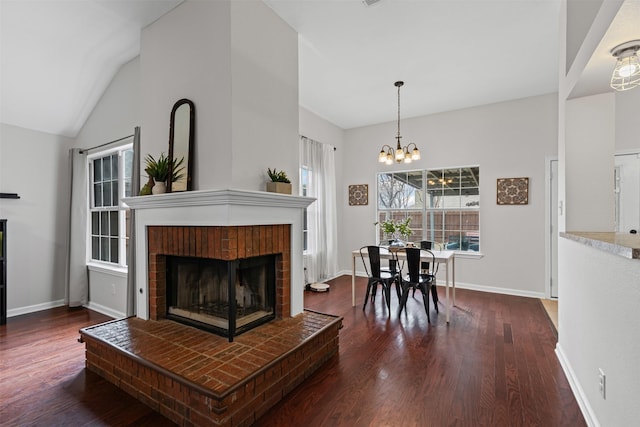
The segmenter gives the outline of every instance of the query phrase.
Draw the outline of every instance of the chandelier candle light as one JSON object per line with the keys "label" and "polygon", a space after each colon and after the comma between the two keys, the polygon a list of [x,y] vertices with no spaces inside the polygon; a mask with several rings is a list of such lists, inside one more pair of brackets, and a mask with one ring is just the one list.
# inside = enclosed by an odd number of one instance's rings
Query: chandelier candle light
{"label": "chandelier candle light", "polygon": [[637,54],[640,49],[640,40],[633,40],[614,47],[611,51],[612,55],[617,58],[616,65],[614,69],[610,84],[612,88],[618,91],[623,91],[631,89],[640,85],[640,63]]}
{"label": "chandelier candle light", "polygon": [[[400,131],[400,88],[405,83],[401,81],[398,81],[393,84],[397,87],[398,95],[397,94],[398,102],[397,137],[396,135],[397,145],[394,151],[394,148],[386,144],[382,146],[378,159],[380,163],[385,163],[388,165],[392,164],[394,159],[398,163],[404,162],[405,163],[410,163],[414,160],[419,160],[421,157],[420,152],[415,143],[410,143],[403,147],[400,143],[401,136]],[[412,145],[414,149],[410,149]]]}

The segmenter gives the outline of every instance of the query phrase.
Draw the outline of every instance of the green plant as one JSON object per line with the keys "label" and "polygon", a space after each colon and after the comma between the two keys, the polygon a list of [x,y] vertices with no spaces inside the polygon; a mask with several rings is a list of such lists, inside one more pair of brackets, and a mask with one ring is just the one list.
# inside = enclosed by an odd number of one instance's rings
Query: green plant
{"label": "green plant", "polygon": [[277,182],[290,183],[290,181],[288,177],[287,176],[286,172],[282,171],[278,171],[274,168],[272,171],[269,167],[267,173],[272,182]]}
{"label": "green plant", "polygon": [[183,177],[184,166],[182,166],[184,159],[184,157],[178,160],[168,158],[163,151],[160,155],[157,160],[152,155],[147,155],[145,159],[146,166],[145,167],[145,171],[149,177],[153,178],[157,182],[166,182],[169,177],[170,169],[172,172],[172,177],[171,181],[174,182]]}
{"label": "green plant", "polygon": [[[412,218],[407,218],[403,221],[395,221],[391,219],[388,219],[380,223],[381,230],[387,235],[395,238],[396,233],[402,236],[407,240],[413,232],[409,225]],[[377,221],[374,225],[378,225]]]}

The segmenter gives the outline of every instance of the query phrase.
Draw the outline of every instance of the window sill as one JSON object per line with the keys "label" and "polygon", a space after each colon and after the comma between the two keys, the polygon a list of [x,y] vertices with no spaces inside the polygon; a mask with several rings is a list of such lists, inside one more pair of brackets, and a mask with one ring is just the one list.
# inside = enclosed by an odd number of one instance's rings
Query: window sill
{"label": "window sill", "polygon": [[480,252],[457,251],[456,251],[455,253],[455,257],[457,258],[474,259],[479,259],[483,258],[484,255]]}
{"label": "window sill", "polygon": [[113,266],[111,265],[91,261],[87,263],[87,267],[89,271],[97,272],[110,275],[127,278],[128,273],[128,268],[126,267]]}

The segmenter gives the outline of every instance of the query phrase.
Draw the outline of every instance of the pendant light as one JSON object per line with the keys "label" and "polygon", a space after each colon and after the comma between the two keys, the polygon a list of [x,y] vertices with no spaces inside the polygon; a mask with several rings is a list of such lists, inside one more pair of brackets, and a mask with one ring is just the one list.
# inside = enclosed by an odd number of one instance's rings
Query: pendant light
{"label": "pendant light", "polygon": [[421,157],[420,152],[415,143],[410,143],[405,146],[401,146],[400,140],[402,137],[400,133],[400,89],[405,83],[401,81],[398,81],[393,84],[397,87],[398,110],[396,144],[396,149],[387,144],[383,145],[378,158],[379,162],[389,164],[387,165],[393,164],[394,159],[398,163],[404,162],[405,163],[410,163],[414,160],[419,160]]}

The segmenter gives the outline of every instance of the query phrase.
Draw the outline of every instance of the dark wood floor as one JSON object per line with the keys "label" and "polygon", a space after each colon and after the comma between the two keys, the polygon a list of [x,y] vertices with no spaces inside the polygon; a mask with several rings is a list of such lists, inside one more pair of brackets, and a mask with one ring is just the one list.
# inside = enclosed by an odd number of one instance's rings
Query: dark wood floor
{"label": "dark wood floor", "polygon": [[[343,276],[331,282],[331,291],[327,293],[305,293],[305,307],[345,317],[340,336],[340,354],[287,396],[258,422],[259,426],[586,426],[554,351],[556,339],[540,303],[537,299],[459,290],[450,325],[446,325],[443,305],[439,316],[432,311],[432,323],[428,326],[420,297],[409,298],[407,314],[397,317],[397,299],[393,296],[391,317],[379,299],[363,313],[361,307],[365,283],[363,278],[357,281],[358,307],[351,308],[350,276]],[[107,320],[105,316],[84,309],[72,311],[61,308],[8,319],[8,324],[0,327],[0,425],[47,426],[68,425],[83,426],[172,425],[167,420],[84,368],[84,346],[77,342],[79,328]]]}

